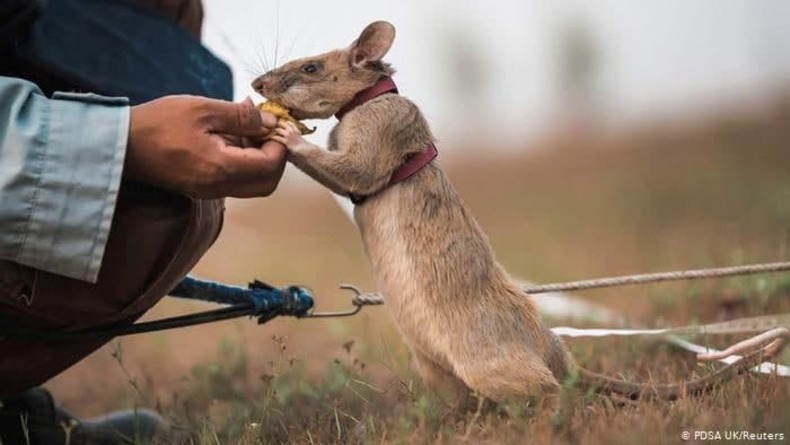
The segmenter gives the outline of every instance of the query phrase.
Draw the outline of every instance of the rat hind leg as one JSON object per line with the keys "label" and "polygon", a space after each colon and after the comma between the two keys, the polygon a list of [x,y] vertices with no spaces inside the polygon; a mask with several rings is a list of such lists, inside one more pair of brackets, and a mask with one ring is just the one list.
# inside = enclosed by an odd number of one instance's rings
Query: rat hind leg
{"label": "rat hind leg", "polygon": [[549,399],[556,401],[559,394],[560,384],[543,361],[536,355],[528,351],[512,351],[508,354],[496,356],[475,355],[478,359],[473,362],[463,364],[456,369],[459,377],[471,388],[478,392],[483,396],[497,402],[503,402],[513,400],[526,400],[530,398]]}
{"label": "rat hind leg", "polygon": [[452,406],[458,408],[465,407],[471,404],[471,391],[463,381],[450,371],[442,367],[434,361],[418,351],[414,351],[413,357],[418,371],[425,386],[435,391],[445,401]]}

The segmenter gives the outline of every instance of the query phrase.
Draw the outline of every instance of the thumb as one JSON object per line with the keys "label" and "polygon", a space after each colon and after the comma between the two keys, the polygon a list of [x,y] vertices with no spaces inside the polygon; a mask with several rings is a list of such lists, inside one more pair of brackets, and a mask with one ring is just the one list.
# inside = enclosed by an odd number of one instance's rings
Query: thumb
{"label": "thumb", "polygon": [[276,126],[276,117],[267,113],[262,113],[253,105],[252,101],[248,99],[241,103],[236,103],[213,99],[207,101],[205,110],[207,114],[208,129],[210,132],[227,134],[237,136],[246,136],[250,137],[263,136],[268,132],[270,128]]}

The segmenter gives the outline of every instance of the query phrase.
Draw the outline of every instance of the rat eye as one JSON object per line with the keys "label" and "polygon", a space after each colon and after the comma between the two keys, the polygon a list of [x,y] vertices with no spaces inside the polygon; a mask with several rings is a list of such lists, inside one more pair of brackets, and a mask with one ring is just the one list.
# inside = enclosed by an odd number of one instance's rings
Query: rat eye
{"label": "rat eye", "polygon": [[310,74],[315,73],[321,68],[320,64],[316,62],[309,62],[302,66],[301,70],[306,73]]}

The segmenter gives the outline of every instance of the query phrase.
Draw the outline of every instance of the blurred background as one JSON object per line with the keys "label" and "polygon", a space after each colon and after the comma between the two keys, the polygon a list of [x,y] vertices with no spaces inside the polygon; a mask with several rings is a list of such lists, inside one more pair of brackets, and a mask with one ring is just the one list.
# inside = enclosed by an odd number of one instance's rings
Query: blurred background
{"label": "blurred background", "polygon": [[[399,33],[387,58],[399,71],[396,77],[403,93],[421,105],[441,141],[465,141],[485,126],[488,148],[524,149],[523,141],[533,141],[578,126],[611,127],[660,119],[671,120],[728,107],[750,109],[790,83],[790,3],[780,0],[753,2],[746,0],[648,1],[608,0],[597,1],[567,0],[499,0],[479,1],[407,0],[396,2],[371,2],[363,0],[310,1],[236,0],[208,0],[204,38],[207,45],[236,68],[236,89],[239,99],[252,93],[249,85],[252,78],[282,62],[349,45],[369,21],[384,19],[394,23]],[[447,152],[451,156],[460,149],[452,146]]]}
{"label": "blurred background", "polygon": [[[503,265],[516,277],[542,282],[789,259],[790,214],[790,2],[782,0],[644,0],[471,1],[403,0],[397,2],[335,1],[205,0],[204,43],[234,68],[237,100],[253,94],[248,85],[256,76],[288,60],[349,45],[370,21],[384,19],[394,23],[399,33],[387,60],[395,66],[400,91],[421,106],[439,139],[440,162],[488,235]],[[50,383],[62,401],[87,415],[128,403],[172,402],[186,398],[210,415],[228,414],[230,401],[254,397],[262,382],[292,366],[300,366],[308,380],[336,362],[367,364],[364,373],[378,385],[411,375],[407,353],[384,308],[373,308],[354,318],[320,321],[280,319],[261,327],[245,320],[125,338],[103,349]],[[302,284],[313,289],[320,310],[345,309],[351,296],[336,289],[341,282],[375,291],[358,233],[330,193],[289,166],[279,190],[270,198],[228,201],[225,227],[218,241],[193,273],[197,276],[240,285],[256,277],[277,285]],[[670,326],[788,310],[789,277],[780,275],[599,290],[581,296],[624,313],[640,324]],[[157,318],[211,306],[165,299],[147,318]],[[308,138],[323,145],[334,120],[309,122],[321,130]]]}

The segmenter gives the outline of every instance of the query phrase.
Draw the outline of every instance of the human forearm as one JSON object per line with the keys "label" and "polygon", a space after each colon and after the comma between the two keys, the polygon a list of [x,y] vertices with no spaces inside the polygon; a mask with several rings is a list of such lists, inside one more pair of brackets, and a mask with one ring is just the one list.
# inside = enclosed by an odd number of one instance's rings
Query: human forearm
{"label": "human forearm", "polygon": [[113,213],[123,167],[129,119],[129,108],[125,99],[78,94],[58,94],[52,99],[45,98],[33,84],[18,79],[0,78],[0,115],[0,190],[2,194],[0,205],[0,257],[40,269],[84,280],[95,281],[100,267]]}
{"label": "human forearm", "polygon": [[285,148],[277,142],[257,143],[277,122],[272,114],[262,114],[249,103],[240,104],[193,96],[169,96],[130,108],[124,98],[109,98],[87,94],[59,94],[48,100],[33,84],[17,79],[0,77],[0,226],[0,257],[40,269],[92,282],[97,278],[122,176],[200,198],[267,196],[275,190],[285,167]]}

